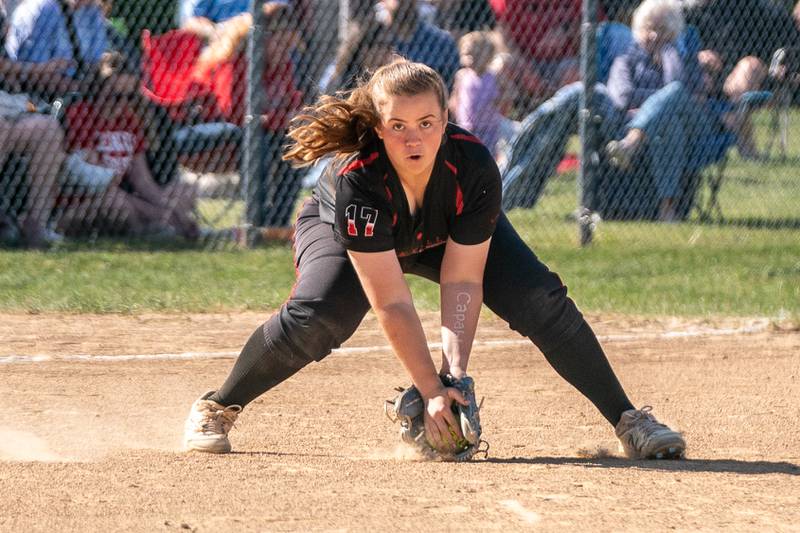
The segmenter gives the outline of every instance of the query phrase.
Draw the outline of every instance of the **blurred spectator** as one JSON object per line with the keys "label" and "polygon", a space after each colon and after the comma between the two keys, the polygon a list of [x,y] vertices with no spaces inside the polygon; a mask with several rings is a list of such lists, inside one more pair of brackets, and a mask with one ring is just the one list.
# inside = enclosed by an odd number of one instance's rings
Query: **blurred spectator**
{"label": "blurred spectator", "polygon": [[[22,0],[11,15],[6,49],[10,58],[21,63],[35,63],[49,69],[49,73],[29,76],[23,81],[23,88],[40,94],[48,98],[69,92],[86,92],[95,77],[105,54],[110,52],[106,19],[98,0],[26,0]],[[109,83],[116,85],[117,91],[128,93],[136,91],[138,83],[135,75],[116,73]],[[64,9],[72,10],[78,58],[75,54]],[[78,72],[77,68],[82,62],[86,72]]]}
{"label": "blurred spectator", "polygon": [[795,5],[792,13],[795,25],[799,32],[800,30],[800,1],[798,1],[796,5]]}
{"label": "blurred spectator", "polygon": [[[282,160],[281,153],[289,120],[302,105],[303,93],[296,87],[294,64],[291,54],[298,42],[301,17],[297,17],[291,5],[282,1],[264,2],[261,14],[264,33],[264,70],[262,76],[262,89],[260,93],[261,149],[257,155],[260,165],[251,186],[256,189],[250,193],[257,207],[250,221],[256,226],[270,228],[268,235],[272,238],[284,240],[290,237],[294,204],[302,185],[299,172]],[[234,124],[243,126],[246,84],[236,81],[246,79],[246,63],[239,58],[242,45],[253,21],[248,17],[229,19],[233,24],[226,30],[230,40],[217,39],[210,42],[199,58],[196,70],[197,77],[201,80],[219,65],[234,61],[235,72],[231,98],[233,106],[227,119]]]}
{"label": "blurred spectator", "polygon": [[[199,36],[210,46],[206,54],[210,54],[212,50],[220,57],[231,57],[236,51],[243,51],[248,30],[252,25],[252,16],[249,11],[249,0],[182,0],[178,11],[180,28]],[[315,50],[309,51],[306,42],[312,42],[314,37],[309,34],[311,26],[311,7],[310,0],[280,0],[267,2],[255,2],[262,7],[262,12],[269,9],[267,4],[282,4],[291,11],[292,24],[299,30],[291,51],[291,55],[295,71],[295,84],[306,90],[314,89],[320,75],[318,66],[313,64],[317,59]],[[206,57],[212,62],[220,60]]]}
{"label": "blurred spectator", "polygon": [[[145,145],[139,124],[139,117],[144,116],[138,100],[138,73],[123,73],[124,57],[110,49],[109,24],[104,13],[113,6],[109,0],[23,0],[12,15],[9,41],[6,46],[12,56],[20,65],[35,64],[40,69],[60,65],[54,76],[59,88],[56,92],[78,91],[83,103],[68,106],[68,135],[73,152],[67,161],[68,179],[84,187],[66,192],[70,202],[59,224],[60,228],[74,230],[80,223],[101,220],[105,222],[120,221],[122,227],[135,233],[146,233],[161,225],[162,229],[171,225],[184,236],[197,235],[197,226],[186,214],[191,207],[182,199],[178,202],[177,185],[161,189],[154,181],[143,151]],[[45,95],[54,85],[43,75],[27,78],[27,85]],[[121,154],[113,167],[111,155],[101,153],[103,149],[116,150]]]}
{"label": "blurred spectator", "polygon": [[236,24],[236,18],[246,17],[251,23],[249,11],[250,0],[181,0],[179,10],[179,26],[188,31],[192,32],[210,42],[224,37],[227,24]]}
{"label": "blurred spectator", "polygon": [[103,229],[119,228],[136,235],[159,233],[176,233],[188,239],[197,239],[199,229],[192,215],[195,196],[194,190],[186,184],[176,182],[164,187],[159,186],[154,179],[145,156],[145,140],[141,124],[130,102],[121,95],[112,94],[113,84],[101,85],[96,100],[104,103],[114,98],[115,105],[96,105],[88,101],[72,104],[67,110],[69,157],[67,163],[66,188],[72,197],[60,219],[60,228],[69,233],[76,233],[88,228]]}
{"label": "blurred spectator", "polygon": [[[686,21],[697,28],[704,46],[698,58],[707,75],[713,96],[730,98],[733,102],[739,102],[745,93],[762,88],[768,74],[768,68],[772,55],[778,48],[800,44],[798,33],[788,9],[768,0],[696,0],[685,4]],[[743,157],[753,157],[758,156],[752,138],[752,126],[748,116],[742,114],[729,124],[737,131],[740,152]]]}
{"label": "blurred spectator", "polygon": [[[0,176],[0,232],[3,240],[13,242],[20,240],[22,245],[33,248],[42,248],[60,240],[60,236],[49,230],[48,223],[56,201],[58,175],[64,158],[63,149],[63,133],[58,122],[52,117],[36,112],[36,106],[29,95],[20,92],[19,76],[34,72],[42,74],[37,65],[21,65],[6,58],[2,41],[7,33],[5,2],[0,1],[0,168],[8,171]],[[19,179],[19,170],[14,171],[10,162],[10,157],[25,160],[23,180]]]}
{"label": "blurred spectator", "polygon": [[438,26],[447,31],[457,40],[467,33],[475,31],[485,31],[495,29],[496,19],[493,11],[487,0],[438,0],[436,4],[437,10],[435,21]]}
{"label": "blurred spectator", "polygon": [[[602,119],[597,121],[600,137],[607,143],[606,152],[612,162],[627,172],[647,172],[652,177],[658,199],[656,216],[665,221],[675,220],[677,215],[675,201],[683,192],[679,190],[681,178],[685,172],[701,168],[711,162],[712,150],[708,150],[716,118],[706,101],[700,68],[691,47],[679,47],[678,37],[685,23],[677,0],[645,0],[634,13],[633,28],[634,41],[626,53],[614,59],[607,85],[598,84],[593,92],[592,110]],[[511,168],[504,176],[504,192],[509,189],[521,174],[535,172],[534,176],[526,175],[525,180],[537,189],[532,197],[538,197],[545,180],[555,169],[564,152],[569,136],[577,131],[578,109],[583,88],[580,81],[563,87],[523,121],[523,132],[517,142],[524,146],[525,158],[512,160]],[[506,208],[514,207],[512,194],[504,203]],[[641,165],[631,165],[635,158]]]}
{"label": "blurred spectator", "polygon": [[630,26],[632,14],[635,9],[639,4],[639,0],[600,0],[599,4],[602,11],[605,15],[606,20],[612,22],[618,22]]}
{"label": "blurred spectator", "polygon": [[398,54],[410,60],[423,63],[435,69],[443,77],[448,89],[452,89],[456,71],[459,67],[459,56],[456,42],[450,34],[428,21],[424,20],[420,14],[417,0],[385,0],[379,3],[378,20],[388,28],[394,35],[394,48]]}
{"label": "blurred spectator", "polygon": [[635,41],[627,53],[617,58],[612,65],[607,85],[609,97],[617,109],[628,119],[625,136],[619,141],[611,141],[607,147],[611,159],[626,169],[638,150],[645,146],[650,172],[654,177],[659,203],[659,219],[666,221],[676,220],[676,199],[679,194],[680,179],[687,165],[689,150],[699,137],[708,133],[708,116],[702,106],[706,94],[696,56],[682,57],[676,42],[686,25],[677,0],[645,0],[634,12],[632,26]]}
{"label": "blurred spectator", "polygon": [[[246,32],[242,33],[242,28],[248,29],[252,24],[252,17],[249,11],[250,0],[180,0],[178,12],[178,23],[179,27],[197,35],[217,48],[224,49],[243,45]],[[267,9],[264,4],[282,4],[291,9],[291,16],[295,18],[294,23],[299,28],[305,28],[308,23],[309,9],[308,0],[280,0],[269,2],[261,2],[262,10]]]}
{"label": "blurred spectator", "polygon": [[359,79],[390,61],[395,52],[392,35],[373,18],[372,20],[366,19],[349,34],[346,40],[342,42],[337,52],[336,59],[328,79],[323,79],[324,85],[321,86],[321,92],[327,94],[337,90],[348,90],[354,87]]}
{"label": "blurred spectator", "polygon": [[582,11],[582,0],[489,0],[497,18],[499,28],[511,55],[511,60],[506,62],[507,71],[500,74],[514,80],[518,94],[517,105],[524,114],[543,99],[553,94],[559,87],[579,79],[580,28]]}
{"label": "blurred spectator", "polygon": [[[60,236],[50,231],[48,224],[56,200],[59,172],[64,159],[62,148],[63,133],[58,122],[49,116],[21,109],[16,116],[9,113],[10,109],[3,104],[0,116],[0,168],[6,164],[9,156],[26,159],[22,192],[13,174],[0,176],[3,186],[0,192],[0,212],[7,225],[16,211],[22,245],[34,248],[42,248],[60,240]],[[5,102],[10,93],[0,92],[0,98]],[[17,207],[16,203],[24,204]]]}
{"label": "blurred spectator", "polygon": [[472,32],[463,36],[459,42],[462,68],[456,73],[454,86],[450,101],[450,109],[453,121],[476,135],[496,156],[496,147],[500,133],[500,125],[503,118],[498,107],[500,93],[495,73],[488,68],[496,55],[496,48],[490,32]]}

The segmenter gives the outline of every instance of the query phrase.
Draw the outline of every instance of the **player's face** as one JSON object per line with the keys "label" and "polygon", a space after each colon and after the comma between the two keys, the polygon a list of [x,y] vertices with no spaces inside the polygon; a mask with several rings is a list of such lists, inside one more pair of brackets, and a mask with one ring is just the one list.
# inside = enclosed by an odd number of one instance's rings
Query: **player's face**
{"label": "player's face", "polygon": [[442,109],[435,92],[431,91],[413,96],[389,96],[380,107],[381,122],[376,128],[377,135],[383,140],[388,157],[401,179],[426,183],[431,174],[437,153],[441,144],[447,121],[447,111]]}

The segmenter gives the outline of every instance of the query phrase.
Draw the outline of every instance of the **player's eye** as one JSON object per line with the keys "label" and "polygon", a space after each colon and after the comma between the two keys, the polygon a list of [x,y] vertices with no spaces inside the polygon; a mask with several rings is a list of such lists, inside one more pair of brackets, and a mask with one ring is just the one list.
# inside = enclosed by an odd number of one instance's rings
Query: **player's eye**
{"label": "player's eye", "polygon": [[428,120],[425,120],[420,123],[420,127],[423,129],[427,129],[431,127],[432,127],[432,122]]}
{"label": "player's eye", "polygon": [[400,123],[393,123],[391,127],[393,131],[401,131],[404,129],[404,125]]}

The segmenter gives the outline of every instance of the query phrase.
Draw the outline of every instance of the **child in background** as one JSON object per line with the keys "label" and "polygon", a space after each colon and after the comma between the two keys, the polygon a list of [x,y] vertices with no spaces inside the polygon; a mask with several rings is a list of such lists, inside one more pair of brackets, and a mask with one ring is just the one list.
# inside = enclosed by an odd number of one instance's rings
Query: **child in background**
{"label": "child in background", "polygon": [[496,48],[490,32],[476,31],[464,35],[459,42],[460,59],[462,67],[456,74],[449,106],[454,122],[468,130],[481,140],[493,154],[497,155],[496,150],[503,118],[500,112],[499,103],[500,92],[496,75],[489,67],[496,55]]}

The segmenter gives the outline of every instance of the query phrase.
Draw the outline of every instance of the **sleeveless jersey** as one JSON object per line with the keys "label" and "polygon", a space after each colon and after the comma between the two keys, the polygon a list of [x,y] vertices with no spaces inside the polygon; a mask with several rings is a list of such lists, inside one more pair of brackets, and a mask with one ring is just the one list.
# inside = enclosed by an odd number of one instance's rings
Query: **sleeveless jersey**
{"label": "sleeveless jersey", "polygon": [[331,161],[323,172],[314,193],[320,205],[320,216],[323,221],[333,224],[335,237],[346,249],[359,252],[380,252],[394,249],[399,257],[408,256],[445,243],[449,237],[459,244],[469,245],[483,242],[492,236],[500,212],[501,198],[501,180],[497,166],[489,150],[472,134],[452,124],[448,124],[443,142],[437,154],[430,180],[425,189],[423,202],[412,217],[401,182],[389,160],[382,141],[378,139],[369,146],[345,159],[337,158]]}

